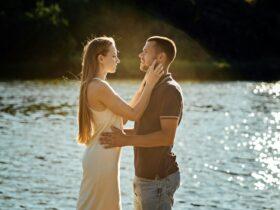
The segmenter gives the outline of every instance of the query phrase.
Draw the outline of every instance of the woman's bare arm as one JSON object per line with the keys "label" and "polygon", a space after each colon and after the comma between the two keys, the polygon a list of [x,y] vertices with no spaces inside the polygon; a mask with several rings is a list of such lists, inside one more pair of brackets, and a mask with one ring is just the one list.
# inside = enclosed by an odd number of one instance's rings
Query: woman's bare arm
{"label": "woman's bare arm", "polygon": [[145,79],[143,79],[138,89],[135,93],[131,100],[130,99],[129,105],[133,107],[136,105],[143,91],[145,84]]}
{"label": "woman's bare arm", "polygon": [[[137,103],[139,100],[144,88],[145,84],[145,79],[143,79],[139,87],[132,98],[128,104],[132,107],[134,108]],[[123,122],[124,126],[126,124],[128,120],[124,118],[123,117]]]}
{"label": "woman's bare arm", "polygon": [[90,83],[89,87],[88,88],[88,97],[93,98],[102,104],[116,114],[123,117],[123,118],[135,121],[139,119],[144,111],[148,103],[153,87],[154,86],[150,85],[146,86],[141,95],[140,98],[139,102],[136,104],[134,108],[132,107],[126,102],[110,87],[108,83],[101,81],[97,80],[95,81]]}
{"label": "woman's bare arm", "polygon": [[145,110],[148,104],[152,90],[159,78],[163,75],[162,66],[158,66],[154,70],[154,63],[148,71],[147,81],[145,86],[138,101],[133,107],[127,103],[114,91],[108,83],[104,81],[96,80],[91,82],[88,88],[88,97],[93,99],[101,103],[108,108],[113,112],[118,115],[124,118],[129,120],[136,121],[141,117]]}

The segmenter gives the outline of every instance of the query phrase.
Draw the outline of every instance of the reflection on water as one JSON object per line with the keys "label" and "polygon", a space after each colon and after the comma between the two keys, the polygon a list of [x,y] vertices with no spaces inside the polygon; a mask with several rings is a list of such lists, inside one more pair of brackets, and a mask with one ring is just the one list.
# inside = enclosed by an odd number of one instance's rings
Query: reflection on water
{"label": "reflection on water", "polygon": [[[174,149],[178,159],[182,176],[181,188],[176,192],[174,209],[227,209],[234,210],[253,209],[280,209],[280,200],[279,196],[280,184],[280,82],[270,83],[231,82],[221,83],[195,83],[181,82],[185,101],[184,115],[176,137],[176,143]],[[78,83],[73,81],[13,81],[0,83],[0,201],[0,209],[75,209],[82,172],[81,161],[84,148],[76,144],[77,119]],[[133,148],[123,148],[121,163],[121,181],[122,201],[124,210],[132,209],[133,203],[132,181],[134,172],[133,165]],[[136,88],[138,83],[131,81],[113,81],[112,85],[120,95],[126,99],[130,99]]]}
{"label": "reflection on water", "polygon": [[263,83],[256,85],[255,89],[252,91],[256,94],[269,96],[275,98],[279,98],[280,96],[280,84],[279,82],[277,83],[270,83],[272,84],[267,83]]}
{"label": "reflection on water", "polygon": [[[249,144],[249,148],[257,152],[258,156],[255,160],[260,163],[262,167],[261,169],[257,171],[252,173],[252,175],[256,180],[255,185],[256,189],[263,190],[270,186],[274,186],[280,190],[280,118],[279,101],[275,100],[276,104],[278,101],[278,110],[271,110],[268,115],[264,116],[259,120],[267,127],[264,131],[259,131],[254,133],[250,138]],[[268,84],[262,83],[257,85],[253,92],[257,95],[269,97],[276,99],[280,99],[280,83],[272,84]]]}

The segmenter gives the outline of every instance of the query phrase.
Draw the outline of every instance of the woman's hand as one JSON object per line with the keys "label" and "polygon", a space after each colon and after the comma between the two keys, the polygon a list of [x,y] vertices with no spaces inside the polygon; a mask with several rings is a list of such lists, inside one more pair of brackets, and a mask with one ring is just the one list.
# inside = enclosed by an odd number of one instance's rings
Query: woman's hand
{"label": "woman's hand", "polygon": [[154,87],[154,86],[158,81],[164,73],[163,69],[163,65],[161,64],[160,64],[155,67],[156,61],[155,59],[152,64],[148,69],[145,76],[144,80],[146,81],[146,85],[150,85],[150,86]]}

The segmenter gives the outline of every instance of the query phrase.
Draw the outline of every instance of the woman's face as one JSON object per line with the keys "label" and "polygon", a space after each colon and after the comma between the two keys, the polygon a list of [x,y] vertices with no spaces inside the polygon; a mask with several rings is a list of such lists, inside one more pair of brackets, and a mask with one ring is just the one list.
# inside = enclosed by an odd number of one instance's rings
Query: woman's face
{"label": "woman's face", "polygon": [[105,56],[103,56],[102,66],[104,70],[108,73],[115,73],[116,71],[117,64],[121,62],[120,61],[117,55],[117,50],[115,46],[113,45],[112,44],[109,48],[109,50]]}

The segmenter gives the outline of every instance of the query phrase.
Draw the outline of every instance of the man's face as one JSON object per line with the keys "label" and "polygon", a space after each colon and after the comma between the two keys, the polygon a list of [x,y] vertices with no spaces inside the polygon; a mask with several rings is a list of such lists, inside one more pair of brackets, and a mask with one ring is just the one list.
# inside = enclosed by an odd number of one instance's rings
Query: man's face
{"label": "man's face", "polygon": [[140,70],[144,72],[146,72],[147,71],[149,67],[156,58],[157,56],[156,49],[155,45],[157,44],[153,41],[148,41],[143,48],[143,51],[139,54],[140,62]]}

